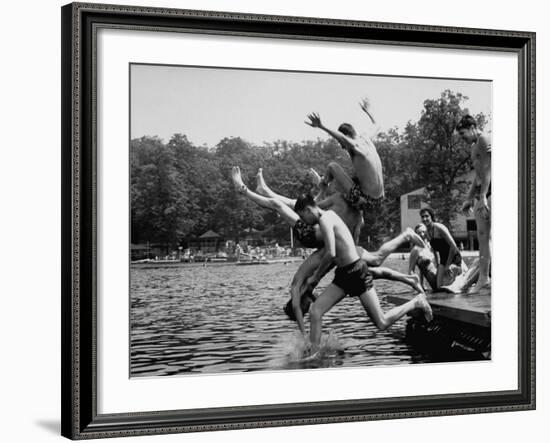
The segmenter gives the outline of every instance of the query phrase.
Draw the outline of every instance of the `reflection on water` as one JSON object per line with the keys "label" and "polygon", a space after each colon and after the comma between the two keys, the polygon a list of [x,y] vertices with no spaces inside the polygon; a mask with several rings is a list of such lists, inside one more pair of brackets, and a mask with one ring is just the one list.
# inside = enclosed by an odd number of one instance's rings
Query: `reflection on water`
{"label": "reflection on water", "polygon": [[[250,266],[186,264],[174,267],[157,268],[131,267],[130,358],[131,376],[170,375],[184,373],[215,373],[235,371],[270,370],[317,367],[388,365],[428,361],[403,342],[405,318],[386,331],[378,331],[367,317],[358,299],[347,297],[324,316],[323,324],[327,353],[320,361],[307,363],[297,362],[301,344],[296,324],[286,317],[282,309],[289,297],[289,283],[300,263]],[[384,309],[393,306],[385,303],[384,294],[409,291],[408,286],[377,279],[375,286]],[[406,262],[397,259],[389,261],[390,266],[404,271]],[[331,272],[321,283],[320,289],[331,282]]]}

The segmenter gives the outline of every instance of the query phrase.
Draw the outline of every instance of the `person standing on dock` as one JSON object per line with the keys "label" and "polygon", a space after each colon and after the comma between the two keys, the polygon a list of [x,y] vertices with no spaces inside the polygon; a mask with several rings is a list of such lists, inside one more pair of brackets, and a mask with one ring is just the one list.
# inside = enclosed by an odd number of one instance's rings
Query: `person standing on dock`
{"label": "person standing on dock", "polygon": [[373,277],[366,262],[359,257],[351,232],[339,216],[333,210],[324,210],[319,207],[311,195],[302,195],[297,200],[295,209],[305,223],[310,226],[319,225],[323,238],[324,250],[321,262],[313,274],[308,278],[307,283],[315,287],[326,272],[334,263],[336,267],[334,280],[313,303],[310,308],[310,335],[312,358],[318,353],[321,337],[323,315],[327,312],[347,295],[358,297],[367,314],[371,318],[378,329],[385,330],[405,315],[417,308],[423,310],[427,322],[432,320],[432,311],[425,295],[421,293],[411,300],[386,312],[382,311],[373,282]]}
{"label": "person standing on dock", "polygon": [[477,127],[475,119],[469,115],[464,115],[457,125],[456,129],[460,137],[471,146],[471,158],[475,172],[474,179],[462,208],[464,212],[468,213],[473,209],[477,227],[477,234],[479,245],[479,254],[480,268],[478,281],[470,292],[474,294],[490,287],[491,242],[491,207],[490,203],[491,189],[491,142],[488,136],[484,135]]}

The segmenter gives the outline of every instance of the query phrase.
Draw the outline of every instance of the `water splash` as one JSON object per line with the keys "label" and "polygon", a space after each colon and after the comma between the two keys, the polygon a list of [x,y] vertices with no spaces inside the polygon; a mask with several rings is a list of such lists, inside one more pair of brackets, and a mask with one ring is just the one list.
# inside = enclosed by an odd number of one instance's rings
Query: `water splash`
{"label": "water splash", "polygon": [[298,332],[294,332],[289,334],[283,334],[279,339],[278,345],[281,349],[283,355],[287,356],[290,361],[297,361],[303,358],[309,350],[310,346],[309,340],[300,333]]}
{"label": "water splash", "polygon": [[320,351],[320,355],[324,358],[328,358],[335,357],[340,354],[344,353],[344,347],[341,341],[338,337],[336,333],[332,330],[329,330],[327,335],[323,335],[321,340]]}
{"label": "water splash", "polygon": [[[276,370],[367,366],[383,364],[420,363],[431,360],[411,349],[396,332],[404,333],[406,320],[402,320],[389,331],[378,331],[369,320],[357,299],[347,297],[324,315],[320,359],[309,363],[299,362],[309,348],[308,337],[302,337],[295,324],[286,317],[281,309],[288,299],[288,293],[280,288],[291,280],[299,265],[295,263],[288,266],[274,265],[259,267],[210,266],[202,269],[202,264],[186,264],[178,267],[156,268],[131,267],[130,355],[131,377],[171,375],[186,373],[219,373],[238,371]],[[381,280],[376,282],[383,309],[391,308],[383,296],[400,290],[401,286],[393,282]],[[404,272],[406,264],[401,261],[388,259],[391,265]]]}
{"label": "water splash", "polygon": [[[311,348],[310,340],[298,332],[293,332],[293,333],[281,335],[278,339],[277,348],[279,348],[282,356],[283,355],[291,362],[298,362],[308,356]],[[337,335],[333,330],[329,330],[327,334],[323,334],[319,349],[319,359],[333,358],[343,353],[344,351],[344,347]]]}

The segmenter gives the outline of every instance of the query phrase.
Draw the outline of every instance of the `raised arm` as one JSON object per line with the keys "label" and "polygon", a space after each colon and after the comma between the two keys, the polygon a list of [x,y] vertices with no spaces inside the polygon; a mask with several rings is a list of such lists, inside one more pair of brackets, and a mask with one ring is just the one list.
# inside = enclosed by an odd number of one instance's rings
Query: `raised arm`
{"label": "raised arm", "polygon": [[355,146],[351,139],[338,131],[334,131],[324,126],[321,121],[319,114],[313,113],[308,115],[309,121],[305,121],[306,124],[312,127],[321,129],[330,135],[338,141],[344,149],[353,151]]}
{"label": "raised arm", "polygon": [[370,112],[370,103],[368,99],[369,98],[363,98],[359,104],[361,108],[366,114],[372,123],[372,124],[376,124],[376,122],[371,113]]}
{"label": "raised arm", "polygon": [[380,125],[378,125],[373,116],[370,110],[370,102],[367,97],[363,98],[359,104],[364,113],[366,114],[372,125],[368,133],[369,138],[374,138],[380,131]]}

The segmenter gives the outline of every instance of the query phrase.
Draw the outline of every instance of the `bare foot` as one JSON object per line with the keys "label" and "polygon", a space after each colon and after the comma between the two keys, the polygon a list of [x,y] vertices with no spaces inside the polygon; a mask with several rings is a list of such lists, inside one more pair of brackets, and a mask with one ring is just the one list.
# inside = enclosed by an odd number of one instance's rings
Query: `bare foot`
{"label": "bare foot", "polygon": [[315,185],[319,187],[322,182],[322,177],[312,168],[311,167],[308,171],[308,174],[312,179]]}
{"label": "bare foot", "polygon": [[478,294],[482,292],[490,291],[491,287],[491,283],[489,279],[485,280],[478,280],[474,286],[468,290],[468,294]]}
{"label": "bare foot", "polygon": [[432,321],[433,317],[432,309],[431,308],[428,302],[425,294],[420,294],[416,296],[415,301],[415,307],[416,307],[423,310],[424,312],[424,316],[427,322],[428,322]]}
{"label": "bare foot", "polygon": [[417,234],[409,227],[407,227],[404,232],[405,236],[405,239],[410,242],[417,246],[421,247],[425,246],[424,242],[421,237]]}
{"label": "bare foot", "polygon": [[259,168],[256,177],[257,186],[256,187],[256,192],[259,194],[268,197],[272,197],[269,194],[267,186],[263,177],[263,172],[262,168]]}
{"label": "bare foot", "polygon": [[234,184],[237,191],[241,193],[245,193],[247,189],[247,188],[242,179],[240,169],[237,165],[232,168],[231,175]]}

